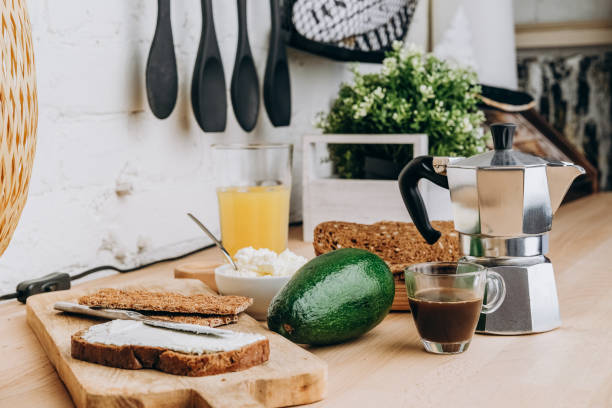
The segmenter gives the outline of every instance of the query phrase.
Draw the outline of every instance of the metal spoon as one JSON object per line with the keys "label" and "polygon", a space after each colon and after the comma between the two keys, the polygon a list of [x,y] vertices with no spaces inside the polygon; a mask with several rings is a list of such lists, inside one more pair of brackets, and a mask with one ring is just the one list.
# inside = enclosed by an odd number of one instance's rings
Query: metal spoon
{"label": "metal spoon", "polygon": [[195,216],[190,213],[186,214],[199,226],[216,245],[221,251],[226,258],[237,272],[238,268],[233,259],[229,253],[224,247],[220,241],[205,227]]}

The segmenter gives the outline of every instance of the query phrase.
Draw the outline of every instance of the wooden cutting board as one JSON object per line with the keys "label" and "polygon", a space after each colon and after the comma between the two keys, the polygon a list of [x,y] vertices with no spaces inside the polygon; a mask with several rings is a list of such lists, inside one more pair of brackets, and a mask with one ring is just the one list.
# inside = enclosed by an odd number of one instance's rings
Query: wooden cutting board
{"label": "wooden cutting board", "polygon": [[174,270],[174,277],[180,279],[196,279],[201,281],[214,291],[218,292],[215,279],[215,269],[221,264],[218,262],[204,262],[201,261],[197,262],[182,263],[176,266]]}
{"label": "wooden cutting board", "polygon": [[[73,359],[70,354],[70,336],[77,331],[104,321],[90,318],[64,314],[53,310],[53,304],[58,301],[75,301],[79,296],[96,290],[75,288],[68,291],[47,293],[30,297],[27,302],[27,320],[72,397],[78,407],[128,407],[136,406],[159,407],[234,407],[286,406],[309,403],[322,399],[325,393],[327,376],[327,363],[279,335],[269,331],[250,317],[243,313],[237,323],[225,328],[263,333],[270,341],[270,360],[264,364],[243,371],[204,377],[189,377],[166,374],[153,369],[127,370],[108,367]],[[165,279],[151,282],[145,285],[131,285],[132,288],[179,292],[187,295],[197,293],[211,293],[210,289],[200,281],[189,279]]]}

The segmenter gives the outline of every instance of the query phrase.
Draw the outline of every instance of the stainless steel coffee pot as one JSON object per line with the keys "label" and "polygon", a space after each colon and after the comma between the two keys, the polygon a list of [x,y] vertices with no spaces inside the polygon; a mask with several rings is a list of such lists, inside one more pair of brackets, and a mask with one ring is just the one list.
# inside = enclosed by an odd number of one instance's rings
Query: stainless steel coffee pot
{"label": "stainless steel coffee pot", "polygon": [[418,188],[418,181],[423,178],[450,190],[455,229],[459,232],[460,246],[464,259],[494,268],[506,281],[507,295],[502,307],[492,314],[481,316],[477,331],[501,334],[519,334],[546,331],[561,326],[555,282],[551,262],[544,256],[548,251],[548,233],[551,229],[553,216],[574,179],[584,173],[584,169],[571,163],[545,160],[538,157],[513,150],[512,145],[516,124],[504,123],[490,126],[495,150],[467,158],[420,156],[408,163],[399,176],[400,190],[405,204],[416,227],[429,244],[434,244],[441,235],[431,225]]}

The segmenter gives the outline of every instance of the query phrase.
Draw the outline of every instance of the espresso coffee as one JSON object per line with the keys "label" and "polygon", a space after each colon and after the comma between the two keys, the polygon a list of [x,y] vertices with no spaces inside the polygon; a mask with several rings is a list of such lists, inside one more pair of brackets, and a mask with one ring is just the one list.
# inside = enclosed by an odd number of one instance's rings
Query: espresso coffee
{"label": "espresso coffee", "polygon": [[480,314],[483,299],[476,298],[472,290],[454,288],[433,288],[416,292],[414,297],[409,297],[410,306],[418,332],[423,339],[438,343],[458,343],[470,340],[474,333]]}

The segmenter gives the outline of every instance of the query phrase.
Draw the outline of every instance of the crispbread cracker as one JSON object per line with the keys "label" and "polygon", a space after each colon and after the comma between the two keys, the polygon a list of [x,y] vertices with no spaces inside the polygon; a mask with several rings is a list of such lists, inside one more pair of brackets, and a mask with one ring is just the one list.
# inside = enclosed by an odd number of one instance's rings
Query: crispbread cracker
{"label": "crispbread cracker", "polygon": [[144,314],[154,319],[170,321],[180,323],[185,323],[194,324],[212,327],[215,327],[237,322],[238,320],[238,315],[227,315],[211,316],[188,314],[184,314],[180,315],[176,314],[161,314],[148,312],[144,312]]}
{"label": "crispbread cracker", "polygon": [[181,313],[213,315],[236,315],[245,310],[253,303],[253,299],[241,296],[219,296],[204,294],[197,294],[188,296],[173,292],[154,292],[142,290],[123,290],[111,288],[104,288],[91,295],[86,295],[79,298],[78,303],[83,305],[115,309],[127,309],[141,311],[147,311]]}
{"label": "crispbread cracker", "polygon": [[331,221],[321,223],[315,227],[313,244],[316,256],[341,248],[361,248],[377,254],[387,263],[394,274],[401,274],[407,266],[417,263],[436,261],[457,261],[460,257],[458,233],[454,230],[453,221],[431,221],[432,226],[443,234],[433,246],[427,243],[412,223],[384,221],[369,225],[346,222]]}

